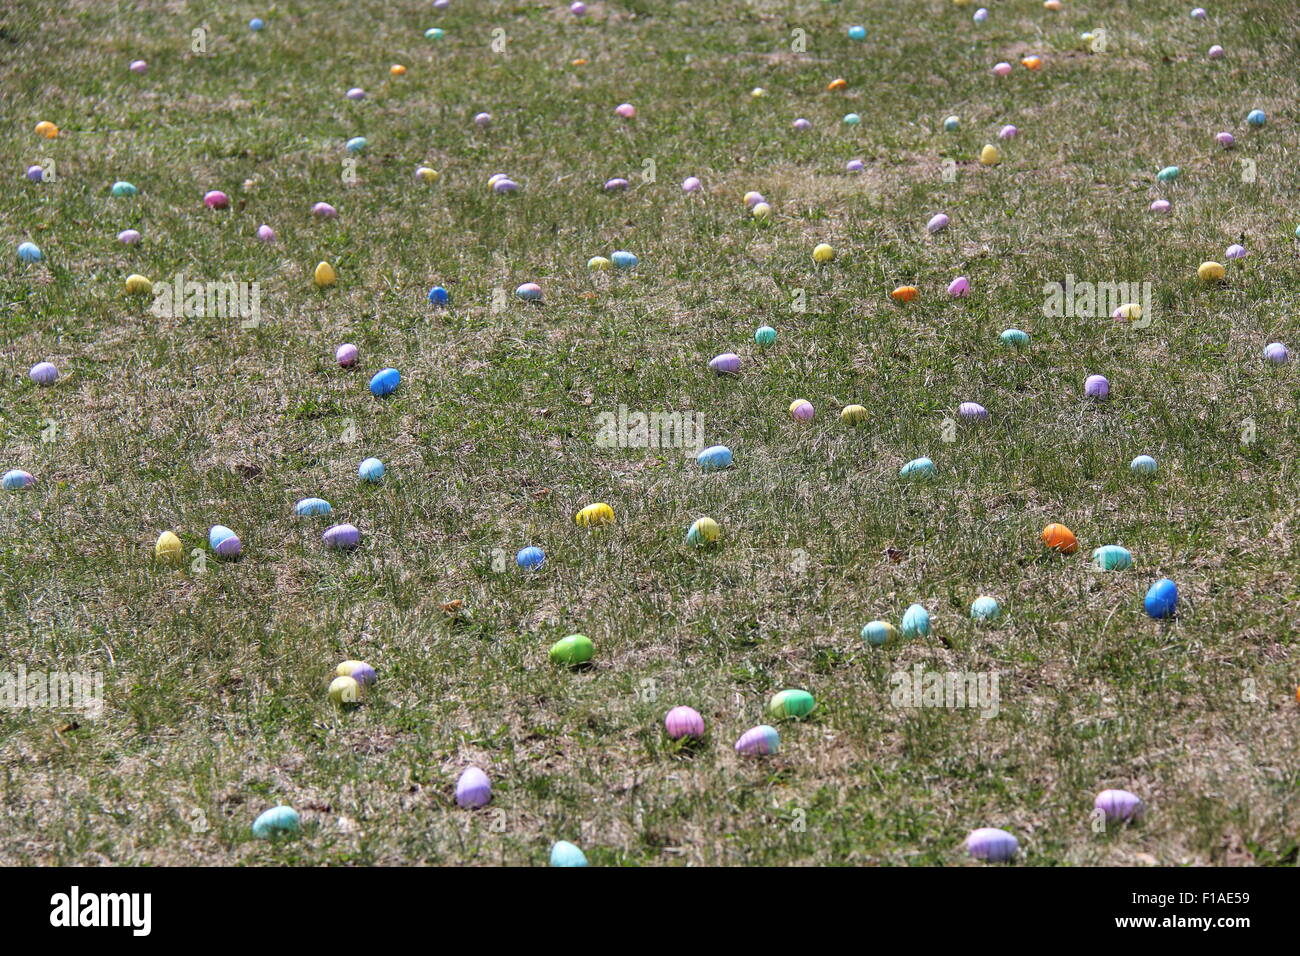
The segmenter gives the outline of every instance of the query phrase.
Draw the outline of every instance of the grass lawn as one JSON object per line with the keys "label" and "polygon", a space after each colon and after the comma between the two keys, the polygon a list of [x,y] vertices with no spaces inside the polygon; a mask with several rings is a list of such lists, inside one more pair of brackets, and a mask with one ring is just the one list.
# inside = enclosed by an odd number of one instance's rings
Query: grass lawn
{"label": "grass lawn", "polygon": [[[0,669],[102,674],[102,715],[41,707],[0,710],[0,864],[543,864],[555,839],[580,845],[593,865],[968,864],[967,831],[1000,826],[1018,837],[1021,865],[1295,864],[1300,849],[1298,368],[1263,359],[1271,341],[1300,349],[1300,174],[1297,164],[1300,14],[1293,0],[1212,0],[1206,21],[1189,17],[1192,0],[1068,0],[1054,13],[1035,0],[991,0],[986,23],[952,1],[589,2],[586,17],[537,0],[227,3],[21,0],[0,13],[0,466],[36,476],[28,489],[0,492]],[[704,473],[687,447],[609,447],[600,424],[621,408],[684,415],[735,455],[730,469]],[[127,275],[170,281],[258,283],[260,323],[228,315],[157,315],[151,297],[124,293]],[[1133,283],[1149,293],[1142,321],[1044,313],[1056,283]],[[996,716],[972,707],[900,705],[896,689],[915,675],[950,672],[998,682]],[[804,721],[782,721],[779,754],[745,757],[733,745],[785,687],[811,691],[818,706]],[[858,636],[868,620],[900,621],[910,604],[927,608],[933,633],[877,649]],[[325,690],[344,659],[370,662],[379,679],[360,707],[337,708]],[[1109,787],[1139,794],[1147,816],[1136,826],[1097,826],[1092,798]],[[492,777],[494,801],[478,812],[456,807],[454,782],[472,764]],[[297,839],[258,841],[249,824],[276,803],[302,814]],[[700,711],[709,736],[691,747],[667,739],[663,714],[680,704]],[[573,632],[593,639],[592,666],[575,672],[549,662],[549,646]],[[1177,618],[1148,618],[1142,596],[1162,576],[1178,582]],[[243,540],[238,562],[208,553],[207,529],[220,523]],[[1080,551],[1054,555],[1038,539],[1049,521],[1069,525]],[[1089,557],[1102,544],[1128,548],[1133,568],[1100,573]],[[336,521],[361,529],[356,551],[327,550],[320,535]],[[159,565],[152,547],[165,529],[182,538],[184,566]],[[687,527],[708,515],[723,529],[714,548],[687,546]],[[640,257],[635,270],[590,271],[587,260],[620,249]],[[613,506],[614,525],[582,529],[573,516],[595,501]],[[403,376],[391,397],[371,396],[369,376],[391,366]],[[1002,617],[977,626],[968,608],[982,594],[998,599]],[[332,503],[331,517],[294,517],[294,502],[315,495]],[[382,483],[358,482],[357,464],[373,455],[387,466]],[[905,462],[932,458],[930,480],[899,477]],[[715,375],[709,359],[737,352],[740,374]],[[547,554],[533,573],[513,561],[526,544]],[[1084,396],[1090,374],[1109,378],[1108,401]],[[28,379],[41,360],[61,371],[49,388]],[[1224,282],[1197,278],[1203,260],[1227,265]],[[772,212],[757,220],[741,199],[754,189]],[[986,423],[959,420],[961,402],[987,407]],[[318,261],[336,267],[335,287],[312,283]],[[361,353],[352,369],[333,360],[344,341]],[[1012,326],[1031,335],[1021,350],[998,340]],[[520,184],[512,196],[488,188],[496,172]],[[205,191],[227,191],[230,208],[205,209]],[[839,421],[847,404],[866,406],[860,427]],[[787,413],[796,398],[816,407],[809,423]],[[1159,462],[1153,476],[1129,471],[1142,453]],[[1001,147],[1000,165],[976,161],[985,143]],[[525,282],[542,286],[541,303],[515,298]],[[39,245],[42,262],[19,262],[21,242]]]}

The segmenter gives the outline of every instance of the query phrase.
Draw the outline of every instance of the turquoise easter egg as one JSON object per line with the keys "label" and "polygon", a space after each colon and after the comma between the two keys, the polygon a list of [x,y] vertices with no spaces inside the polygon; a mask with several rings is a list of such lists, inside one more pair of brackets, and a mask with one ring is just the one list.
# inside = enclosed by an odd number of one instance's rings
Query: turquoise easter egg
{"label": "turquoise easter egg", "polygon": [[775,329],[769,326],[762,326],[756,330],[754,337],[756,344],[763,346],[769,346],[775,342],[777,338],[777,333]]}
{"label": "turquoise easter egg", "polygon": [[918,604],[912,604],[903,615],[901,631],[904,637],[911,638],[928,636],[931,632],[931,624],[929,615],[925,608]]}
{"label": "turquoise easter egg", "polygon": [[111,194],[115,197],[128,197],[136,195],[138,191],[136,186],[128,182],[122,181],[118,181],[113,184],[111,188]]}
{"label": "turquoise easter egg", "polygon": [[366,458],[359,466],[358,471],[358,476],[362,481],[369,482],[377,482],[381,480],[385,472],[385,467],[382,461],[377,458]]}
{"label": "turquoise easter egg", "polygon": [[998,618],[1002,612],[998,603],[994,598],[986,596],[979,596],[972,603],[970,611],[972,619],[976,621],[988,621]]}
{"label": "turquoise easter egg", "polygon": [[566,841],[558,841],[552,846],[549,861],[552,867],[588,867],[588,862],[583,851],[573,844]]}
{"label": "turquoise easter egg", "polygon": [[1011,328],[1003,331],[999,337],[1001,342],[1005,345],[1011,347],[1022,347],[1028,344],[1030,340],[1030,336],[1025,332],[1019,329]]}
{"label": "turquoise easter egg", "polygon": [[327,515],[331,513],[331,506],[327,500],[315,497],[299,500],[294,507],[294,514],[300,517],[320,515]]}
{"label": "turquoise easter egg", "polygon": [[262,813],[254,822],[252,826],[252,831],[255,836],[262,839],[269,839],[275,836],[298,832],[300,828],[300,821],[299,814],[292,807],[281,805],[272,808]]}
{"label": "turquoise easter egg", "polygon": [[787,689],[778,693],[771,698],[768,709],[771,716],[778,720],[788,718],[800,719],[806,716],[814,710],[816,706],[813,695],[805,691],[796,689]]}
{"label": "turquoise easter egg", "polygon": [[935,471],[934,463],[927,456],[910,461],[901,468],[899,473],[901,477],[929,477],[934,475]]}
{"label": "turquoise easter egg", "polygon": [[861,630],[860,635],[863,641],[872,646],[879,647],[897,642],[900,636],[897,627],[886,621],[877,620],[867,623]]}
{"label": "turquoise easter egg", "polygon": [[31,242],[23,242],[18,247],[17,253],[20,261],[27,263],[33,263],[41,261],[43,257],[43,253],[37,245]]}
{"label": "turquoise easter egg", "polygon": [[617,268],[624,269],[635,269],[639,263],[638,257],[632,253],[625,251],[616,251],[611,254],[610,259]]}
{"label": "turquoise easter egg", "polygon": [[1168,166],[1161,169],[1157,174],[1157,179],[1162,182],[1170,182],[1177,179],[1181,171],[1179,167],[1175,166]]}
{"label": "turquoise easter egg", "polygon": [[1097,548],[1093,551],[1091,557],[1093,566],[1100,570],[1125,570],[1132,567],[1132,560],[1131,553],[1123,547],[1110,545]]}

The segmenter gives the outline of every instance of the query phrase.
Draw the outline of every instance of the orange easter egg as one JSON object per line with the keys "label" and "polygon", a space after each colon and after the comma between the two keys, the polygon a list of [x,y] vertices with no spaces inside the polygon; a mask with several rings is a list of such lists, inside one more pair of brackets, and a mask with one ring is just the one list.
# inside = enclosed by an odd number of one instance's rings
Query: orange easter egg
{"label": "orange easter egg", "polygon": [[395,64],[390,67],[391,76],[401,76],[406,74],[407,68],[403,65],[399,64]]}
{"label": "orange easter egg", "polygon": [[59,131],[56,125],[48,121],[41,121],[36,125],[35,130],[37,134],[46,138],[54,138],[58,136]]}
{"label": "orange easter egg", "polygon": [[898,302],[909,302],[915,299],[918,294],[917,288],[913,286],[902,286],[897,288],[890,293],[891,298]]}
{"label": "orange easter egg", "polygon": [[1063,524],[1053,523],[1046,526],[1042,533],[1042,541],[1048,549],[1064,554],[1073,554],[1078,550],[1079,544],[1075,535]]}
{"label": "orange easter egg", "polygon": [[841,78],[836,78],[827,85],[827,90],[833,92],[842,90],[847,88],[847,83],[845,79]]}
{"label": "orange easter egg", "polygon": [[1043,62],[1041,58],[1037,56],[1028,56],[1021,60],[1022,65],[1031,70],[1037,70],[1041,68],[1043,64]]}

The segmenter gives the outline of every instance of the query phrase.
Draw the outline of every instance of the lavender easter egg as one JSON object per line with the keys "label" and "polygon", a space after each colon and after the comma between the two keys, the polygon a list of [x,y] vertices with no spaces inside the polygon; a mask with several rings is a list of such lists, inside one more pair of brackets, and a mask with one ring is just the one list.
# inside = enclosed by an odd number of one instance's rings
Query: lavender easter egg
{"label": "lavender easter egg", "polygon": [[460,775],[455,788],[455,798],[458,805],[464,809],[476,809],[487,805],[492,800],[492,789],[490,781],[486,774],[478,768],[471,766]]}
{"label": "lavender easter egg", "polygon": [[1223,148],[1227,149],[1232,148],[1235,144],[1235,138],[1231,132],[1223,131],[1216,134],[1215,139],[1216,143]]}
{"label": "lavender easter egg", "polygon": [[329,548],[339,550],[351,550],[358,546],[360,539],[360,532],[353,524],[343,523],[331,527],[324,532],[322,539],[325,545]]}
{"label": "lavender easter egg", "polygon": [[769,755],[778,752],[780,743],[779,733],[775,728],[768,725],[759,725],[745,732],[736,742],[735,749],[737,753],[749,755]]}
{"label": "lavender easter egg", "polygon": [[1001,139],[1010,139],[1015,138],[1018,134],[1018,128],[1010,123],[1001,127],[997,136]]}
{"label": "lavender easter egg", "polygon": [[518,184],[507,177],[502,177],[491,184],[491,188],[498,194],[506,194],[516,192],[519,188]]}
{"label": "lavender easter egg", "polygon": [[605,182],[603,188],[605,191],[610,192],[626,190],[630,185],[629,181],[623,178],[616,177]]}
{"label": "lavender easter egg", "polygon": [[1167,200],[1163,199],[1159,199],[1152,202],[1149,207],[1150,211],[1154,213],[1161,214],[1168,213],[1171,208],[1171,203]]}
{"label": "lavender easter egg", "polygon": [[697,463],[702,471],[714,471],[726,469],[732,464],[733,456],[731,451],[727,446],[715,445],[701,450],[696,457]]}
{"label": "lavender easter egg", "polygon": [[266,224],[262,224],[257,229],[255,235],[259,242],[270,243],[275,241],[276,235],[273,229]]}
{"label": "lavender easter egg", "polygon": [[692,193],[699,192],[702,188],[702,184],[699,178],[695,177],[689,177],[682,182],[681,187],[684,193]]}
{"label": "lavender easter egg", "polygon": [[948,227],[950,223],[950,219],[946,214],[940,213],[932,217],[927,223],[926,228],[929,233],[934,234]]}
{"label": "lavender easter egg", "polygon": [[401,380],[400,372],[394,368],[385,368],[374,375],[369,384],[370,390],[375,397],[387,396],[397,390]]}
{"label": "lavender easter egg", "polygon": [[33,366],[29,371],[29,377],[35,383],[42,386],[47,386],[53,384],[57,379],[59,374],[57,368],[53,363],[47,362],[40,362]]}
{"label": "lavender easter egg", "polygon": [[1225,257],[1229,260],[1233,260],[1243,258],[1248,254],[1244,246],[1237,244],[1231,244],[1225,251]]}
{"label": "lavender easter egg", "polygon": [[860,159],[854,159],[847,162],[844,169],[848,172],[855,173],[864,171],[865,167],[864,161]]}
{"label": "lavender easter egg", "polygon": [[350,677],[359,685],[364,688],[368,688],[374,685],[378,679],[375,669],[369,664],[363,661],[347,660],[338,665],[336,669],[336,677]]}
{"label": "lavender easter egg", "polygon": [[989,420],[989,413],[985,407],[977,403],[971,402],[962,402],[958,408],[958,416],[965,421],[983,422]]}
{"label": "lavender easter egg", "polygon": [[1278,364],[1286,364],[1289,360],[1289,352],[1286,346],[1280,342],[1273,342],[1266,346],[1263,353],[1266,360]]}
{"label": "lavender easter egg", "polygon": [[1094,809],[1101,812],[1109,823],[1132,822],[1141,819],[1145,812],[1145,806],[1140,798],[1128,791],[1115,789],[1109,789],[1098,793],[1094,800]]}
{"label": "lavender easter egg", "polygon": [[997,828],[981,828],[971,832],[964,841],[964,846],[969,855],[977,859],[988,862],[1005,862],[1011,860],[1019,850],[1018,842],[1012,834]]}
{"label": "lavender easter egg", "polygon": [[1084,386],[1085,395],[1090,398],[1097,400],[1103,400],[1107,398],[1109,394],[1109,382],[1104,376],[1095,374],[1087,377]]}
{"label": "lavender easter egg", "polygon": [[147,62],[143,60],[135,60],[130,63],[128,68],[132,72],[138,74],[143,74],[147,72],[148,66]]}
{"label": "lavender easter egg", "polygon": [[209,545],[211,549],[219,558],[228,559],[235,559],[241,554],[242,544],[237,535],[230,529],[221,525],[215,525],[209,531]]}
{"label": "lavender easter egg", "polygon": [[721,353],[708,361],[708,367],[719,374],[735,374],[739,372],[740,366],[740,357],[733,353]]}
{"label": "lavender easter egg", "polygon": [[311,208],[311,214],[318,218],[335,218],[338,214],[336,208],[327,202],[317,202]]}
{"label": "lavender easter egg", "polygon": [[358,101],[364,99],[366,94],[363,88],[351,88],[346,92],[345,96],[350,100]]}
{"label": "lavender easter egg", "polygon": [[45,177],[45,170],[39,165],[34,165],[27,168],[26,175],[29,181],[40,183],[44,181]]}
{"label": "lavender easter egg", "polygon": [[796,399],[789,407],[789,415],[795,421],[803,423],[809,422],[814,418],[815,412],[814,406],[808,401],[801,399]]}
{"label": "lavender easter egg", "polygon": [[128,245],[137,245],[141,240],[141,233],[133,229],[128,229],[118,233],[117,240],[123,244]]}
{"label": "lavender easter egg", "polygon": [[810,121],[805,118],[796,118],[792,123],[792,128],[799,132],[804,132],[810,129],[812,125]]}
{"label": "lavender easter egg", "polygon": [[355,364],[359,356],[359,352],[356,346],[350,343],[345,343],[338,346],[335,351],[335,356],[337,364],[341,367],[350,367]]}
{"label": "lavender easter egg", "polygon": [[685,706],[678,706],[670,710],[665,717],[664,722],[668,736],[675,741],[687,737],[701,739],[705,733],[705,724],[701,715],[691,707]]}

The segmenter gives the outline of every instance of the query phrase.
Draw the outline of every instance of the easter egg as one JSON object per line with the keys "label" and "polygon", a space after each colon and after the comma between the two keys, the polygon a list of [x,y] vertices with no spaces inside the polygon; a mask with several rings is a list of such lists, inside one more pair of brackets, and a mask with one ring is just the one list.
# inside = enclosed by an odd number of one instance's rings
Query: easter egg
{"label": "easter egg", "polygon": [[1021,59],[1021,65],[1032,71],[1036,71],[1042,68],[1043,62],[1041,58],[1037,56],[1029,56]]}
{"label": "easter egg", "polygon": [[137,187],[128,182],[122,181],[118,181],[113,184],[111,188],[111,195],[115,197],[128,197],[135,196],[138,192]]}
{"label": "easter egg", "polygon": [[516,553],[516,562],[517,566],[526,570],[533,570],[541,567],[545,560],[545,555],[541,548],[534,546],[527,546]]}
{"label": "easter egg", "polygon": [[1013,68],[1010,63],[1004,62],[999,62],[991,69],[998,77],[1004,77],[1008,76],[1013,72]]}
{"label": "easter egg", "polygon": [[35,478],[29,473],[19,469],[14,469],[5,473],[0,479],[0,486],[5,490],[13,491],[25,489],[35,482]]}
{"label": "easter egg", "polygon": [[338,214],[336,208],[327,202],[317,202],[311,208],[312,215],[318,218],[335,218]]}
{"label": "easter egg", "polygon": [[1167,200],[1159,199],[1152,202],[1149,207],[1150,211],[1159,214],[1168,213],[1171,208],[1171,203]]}
{"label": "easter egg", "polygon": [[953,115],[945,118],[942,125],[944,130],[950,132],[956,132],[960,127],[960,120],[958,116]]}
{"label": "easter egg", "polygon": [[1261,127],[1265,125],[1266,121],[1266,115],[1263,110],[1255,109],[1247,113],[1246,122],[1250,125],[1256,127]]}
{"label": "easter egg", "polygon": [[337,676],[331,682],[328,688],[328,696],[331,702],[340,706],[359,703],[363,695],[362,687],[358,681],[350,676]]}
{"label": "easter egg", "polygon": [[133,274],[128,276],[125,282],[125,290],[128,294],[149,295],[152,291],[152,282],[147,278],[138,274]]}
{"label": "easter egg", "polygon": [[601,526],[611,524],[616,520],[613,508],[606,503],[598,502],[582,508],[575,517],[575,521],[579,526],[586,527]]}
{"label": "easter egg", "polygon": [[406,75],[407,71],[407,67],[402,64],[394,64],[390,66],[390,75],[397,77]]}
{"label": "easter egg", "polygon": [[1000,139],[1012,139],[1018,135],[1018,129],[1013,125],[1008,124],[1003,126],[999,131],[998,135]]}
{"label": "easter egg", "polygon": [[262,224],[257,229],[255,235],[258,241],[265,243],[274,242],[276,237],[274,230],[266,224]]}
{"label": "easter egg", "polygon": [[1001,615],[1001,609],[996,599],[986,596],[980,596],[973,601],[970,610],[971,618],[978,622],[994,620]]}
{"label": "easter egg", "polygon": [[518,298],[525,301],[536,302],[542,300],[542,289],[537,283],[530,282],[520,285],[516,290],[516,294]]}
{"label": "easter egg", "polygon": [[904,637],[911,638],[928,636],[931,632],[931,624],[929,615],[926,609],[920,604],[911,604],[904,614],[901,623],[901,632]]}
{"label": "easter egg", "polygon": [[335,672],[337,677],[349,677],[353,679],[363,688],[373,686],[377,680],[377,675],[374,668],[366,662],[354,660],[346,660],[338,665]]}
{"label": "easter egg", "polygon": [[693,176],[685,179],[681,185],[683,192],[688,193],[694,193],[702,190],[702,183],[698,178]]}
{"label": "easter egg", "polygon": [[59,374],[57,368],[53,363],[47,362],[41,362],[31,367],[28,374],[30,379],[35,383],[42,386],[47,386],[54,383],[57,379]]}
{"label": "easter egg", "polygon": [[639,260],[637,256],[630,252],[624,251],[616,251],[611,254],[610,258],[616,268],[623,269],[634,269],[639,265]]}
{"label": "easter egg", "polygon": [[979,162],[983,165],[989,166],[996,165],[1001,162],[1002,156],[1001,151],[995,146],[991,144],[986,144],[981,150],[979,157]]}
{"label": "easter egg", "polygon": [[996,828],[981,828],[973,831],[966,837],[963,845],[970,857],[987,862],[1005,862],[1011,860],[1019,850],[1018,842],[1014,836],[1004,830]]}
{"label": "easter egg", "polygon": [[935,465],[929,457],[923,457],[907,462],[900,470],[899,475],[906,478],[929,477],[935,475]]}
{"label": "easter egg", "polygon": [[980,422],[989,420],[989,412],[982,405],[972,402],[962,402],[958,408],[958,416],[963,420]]}
{"label": "easter egg", "polygon": [[793,129],[799,132],[804,132],[810,129],[812,125],[810,121],[805,118],[796,118],[791,124]]}
{"label": "easter egg", "polygon": [[624,103],[615,108],[615,114],[624,119],[633,119],[636,115],[636,109],[631,103]]}
{"label": "easter egg", "polygon": [[856,404],[851,404],[843,408],[840,414],[840,419],[843,424],[851,426],[856,426],[864,424],[867,422],[869,415],[868,411],[864,406]]}
{"label": "easter egg", "polygon": [[332,509],[328,501],[317,497],[310,497],[299,500],[294,507],[294,514],[299,517],[326,515],[330,514]]}
{"label": "easter egg", "polygon": [[436,182],[440,175],[437,171],[429,167],[421,166],[416,169],[415,174],[416,178],[428,183]]}
{"label": "easter egg", "polygon": [[337,364],[342,367],[349,367],[355,364],[358,358],[359,354],[357,347],[350,343],[345,343],[338,346],[335,352],[335,356]]}
{"label": "easter egg", "polygon": [[1264,350],[1264,356],[1267,360],[1276,364],[1286,364],[1289,360],[1289,352],[1286,346],[1280,342],[1274,342],[1267,345]]}
{"label": "easter egg", "polygon": [[686,538],[687,543],[693,546],[702,547],[715,543],[720,537],[720,527],[714,519],[707,517],[703,517],[693,522],[688,531]]}
{"label": "easter egg", "polygon": [[26,172],[27,178],[33,182],[42,182],[45,178],[45,171],[40,165],[33,165],[28,168]]}
{"label": "easter egg", "polygon": [[136,230],[130,228],[119,233],[117,237],[118,241],[126,245],[133,245],[138,244],[141,240],[141,234]]}
{"label": "easter egg", "polygon": [[315,268],[313,275],[313,280],[316,286],[320,288],[332,287],[337,282],[337,274],[335,270],[328,262],[322,261]]}
{"label": "easter egg", "polygon": [[1201,20],[1205,20],[1207,17],[1207,13],[1205,9],[1197,7],[1193,9],[1190,13],[1191,18]]}
{"label": "easter egg", "polygon": [[1148,455],[1139,455],[1133,459],[1129,467],[1133,473],[1141,475],[1154,474],[1157,470],[1158,466],[1156,460],[1152,457]]}
{"label": "easter egg", "polygon": [[751,209],[756,205],[764,201],[762,194],[755,191],[750,191],[744,194],[743,201],[746,207]]}
{"label": "easter egg", "polygon": [[135,60],[130,63],[128,68],[132,72],[138,74],[143,74],[147,72],[148,66],[147,62],[143,60]]}
{"label": "easter egg", "polygon": [[17,253],[19,260],[26,263],[33,263],[41,261],[43,257],[42,252],[36,244],[29,242],[23,242],[18,246]]}
{"label": "easter egg", "polygon": [[490,781],[486,774],[478,768],[471,766],[464,771],[457,780],[455,791],[455,798],[458,806],[464,809],[476,809],[487,805],[492,800],[492,789]]}
{"label": "easter egg", "polygon": [[364,99],[366,94],[363,88],[351,88],[344,94],[349,100],[358,101]]}
{"label": "easter egg", "polygon": [[1079,543],[1072,531],[1062,524],[1058,523],[1051,523],[1044,528],[1041,534],[1041,539],[1045,547],[1050,550],[1064,554],[1074,554],[1078,549]]}
{"label": "easter egg", "polygon": [[337,550],[350,550],[356,548],[360,541],[360,532],[353,524],[343,523],[331,527],[324,532],[322,539],[326,547]]}
{"label": "easter egg", "polygon": [[708,367],[712,370],[720,374],[734,374],[738,373],[740,366],[740,360],[739,356],[733,353],[722,353],[709,360]]}
{"label": "easter egg", "polygon": [[493,191],[499,194],[509,194],[517,191],[519,187],[517,183],[507,177],[502,177],[490,185]]}
{"label": "easter egg", "polygon": [[1141,305],[1137,303],[1126,303],[1117,307],[1112,314],[1113,319],[1127,321],[1135,321],[1141,318],[1143,311]]}
{"label": "easter egg", "polygon": [[1023,347],[1029,343],[1030,338],[1028,334],[1019,329],[1012,328],[1007,329],[1000,333],[999,338],[1002,344],[1011,347]]}
{"label": "easter egg", "polygon": [[1162,578],[1151,585],[1145,596],[1144,603],[1144,609],[1149,616],[1156,619],[1161,619],[1173,616],[1176,610],[1178,595],[1176,583],[1167,578]]}
{"label": "easter egg", "polygon": [[779,733],[776,729],[768,725],[759,725],[747,731],[736,741],[735,748],[737,753],[749,755],[769,755],[778,752],[780,743]]}
{"label": "easter egg", "polygon": [[170,531],[164,531],[159,535],[154,547],[154,557],[159,563],[174,565],[181,563],[184,552],[182,543],[178,536]]}
{"label": "easter egg", "polygon": [[587,10],[586,4],[581,1],[583,0],[575,0],[569,7],[570,12],[572,15],[580,17],[586,14]]}
{"label": "easter egg", "polygon": [[850,39],[861,42],[867,38],[867,31],[863,26],[857,25],[848,27],[847,34]]}
{"label": "easter egg", "polygon": [[879,647],[898,642],[900,636],[898,629],[891,623],[881,620],[874,620],[863,626],[860,633],[861,639],[869,645],[875,647]]}
{"label": "easter egg", "polygon": [[845,125],[854,126],[859,125],[861,121],[861,117],[855,113],[849,113],[844,116],[842,121]]}
{"label": "easter egg", "polygon": [[1197,269],[1198,276],[1204,281],[1210,282],[1223,280],[1227,272],[1225,268],[1221,263],[1213,261],[1205,261]]}
{"label": "easter egg", "polygon": [[481,128],[486,128],[491,124],[492,118],[490,114],[486,112],[480,112],[473,117],[473,122]]}
{"label": "easter egg", "polygon": [[1090,398],[1098,400],[1103,400],[1107,398],[1109,393],[1109,383],[1105,376],[1093,374],[1089,376],[1085,379],[1084,388],[1085,395]]}
{"label": "easter egg", "polygon": [[1225,251],[1225,257],[1230,260],[1234,260],[1244,258],[1247,254],[1245,247],[1239,244],[1231,244]]}
{"label": "easter egg", "polygon": [[558,841],[552,847],[550,852],[549,863],[551,867],[588,867],[588,862],[582,851],[576,846],[566,841]]}
{"label": "easter egg", "polygon": [[435,27],[426,30],[424,33],[425,38],[436,40],[440,39],[446,34],[444,29]]}
{"label": "easter egg", "polygon": [[51,139],[57,137],[59,133],[58,127],[54,124],[48,121],[40,121],[35,128],[35,132],[42,137]]}
{"label": "easter egg", "polygon": [[1208,57],[1212,59],[1222,58],[1224,54],[1224,48],[1219,45],[1212,45],[1207,52]]}
{"label": "easter egg", "polygon": [[203,199],[204,204],[207,208],[214,209],[226,209],[229,205],[229,198],[227,194],[220,190],[211,190],[204,194]]}
{"label": "easter egg", "polygon": [[354,137],[345,142],[345,149],[350,153],[357,154],[362,152],[368,147],[368,140],[364,137]]}
{"label": "easter egg", "polygon": [[258,816],[252,825],[252,831],[255,837],[262,839],[269,839],[276,836],[298,832],[300,828],[300,821],[299,814],[292,807],[281,805],[269,809]]}
{"label": "easter egg", "polygon": [[264,21],[260,18],[254,18],[249,21],[249,28],[253,31],[261,31],[265,25]]}
{"label": "easter egg", "polygon": [[790,417],[794,420],[800,422],[807,422],[813,419],[815,412],[814,408],[807,400],[797,399],[791,403],[789,410]]}
{"label": "easter egg", "polygon": [[865,169],[865,164],[863,160],[859,159],[854,159],[847,162],[845,166],[846,171],[854,173],[861,172]]}
{"label": "easter egg", "polygon": [[790,718],[799,720],[814,711],[816,705],[813,696],[806,691],[795,689],[787,689],[776,694],[769,700],[768,711],[770,716],[777,720]]}
{"label": "easter egg", "polygon": [[919,290],[913,286],[901,286],[891,291],[890,296],[894,301],[904,303],[911,302],[917,297]]}
{"label": "easter egg", "polygon": [[973,20],[977,23],[983,23],[988,19],[989,11],[985,8],[978,8],[973,15]]}
{"label": "easter egg", "polygon": [[772,210],[770,205],[765,202],[760,202],[755,205],[751,211],[753,218],[758,219],[765,219],[770,217]]}
{"label": "easter egg", "polygon": [[1109,789],[1098,793],[1094,800],[1094,809],[1101,812],[1109,823],[1137,821],[1144,815],[1145,809],[1143,802],[1135,795],[1125,790]]}
{"label": "easter egg", "polygon": [[1099,570],[1107,571],[1114,570],[1126,570],[1132,567],[1132,557],[1130,552],[1121,546],[1113,545],[1106,545],[1093,550],[1091,557],[1092,565]]}
{"label": "easter egg", "polygon": [[756,344],[763,346],[769,346],[775,342],[777,338],[777,333],[775,329],[769,326],[761,326],[756,331],[754,337]]}
{"label": "easter egg", "polygon": [[564,638],[552,645],[548,653],[550,660],[555,663],[573,667],[589,662],[594,655],[594,648],[590,639],[584,635],[575,634]]}
{"label": "easter egg", "polygon": [[701,715],[691,707],[685,706],[677,706],[670,710],[665,717],[664,722],[668,736],[675,741],[687,737],[701,739],[705,733],[705,724]]}
{"label": "easter egg", "polygon": [[934,234],[948,227],[950,220],[946,214],[940,213],[932,217],[927,223],[926,228],[929,233]]}
{"label": "easter egg", "polygon": [[427,299],[432,305],[440,307],[448,304],[450,297],[448,290],[441,286],[434,286],[429,291],[427,295]]}
{"label": "easter egg", "polygon": [[727,446],[715,445],[701,450],[696,457],[697,463],[702,471],[715,471],[728,468],[732,463],[733,458],[731,450]]}
{"label": "easter egg", "polygon": [[587,267],[593,271],[607,271],[612,268],[612,264],[611,260],[602,256],[595,256],[588,260]]}
{"label": "easter egg", "polygon": [[1235,143],[1235,139],[1232,133],[1224,131],[1216,134],[1215,139],[1216,143],[1223,148],[1228,149],[1233,147]]}
{"label": "easter egg", "polygon": [[1157,180],[1161,182],[1171,182],[1177,179],[1182,171],[1179,166],[1167,166],[1158,171],[1157,176]]}
{"label": "easter egg", "polygon": [[813,251],[813,258],[816,263],[827,263],[831,261],[835,258],[835,251],[829,244],[821,243],[816,246]]}
{"label": "easter egg", "polygon": [[385,471],[385,467],[381,460],[372,457],[366,459],[361,462],[358,468],[358,477],[365,482],[374,483],[381,480]]}
{"label": "easter egg", "polygon": [[603,189],[606,191],[619,191],[627,189],[631,184],[625,178],[614,178],[605,182]]}
{"label": "easter egg", "polygon": [[401,379],[400,372],[393,368],[385,368],[375,374],[370,381],[369,386],[371,393],[378,398],[392,393],[398,388]]}
{"label": "easter egg", "polygon": [[236,558],[241,554],[242,544],[237,535],[230,529],[221,525],[215,525],[209,530],[209,547],[219,558],[230,559]]}
{"label": "easter egg", "polygon": [[952,280],[948,286],[947,291],[950,296],[956,298],[968,296],[970,290],[969,280],[963,276],[958,276]]}

